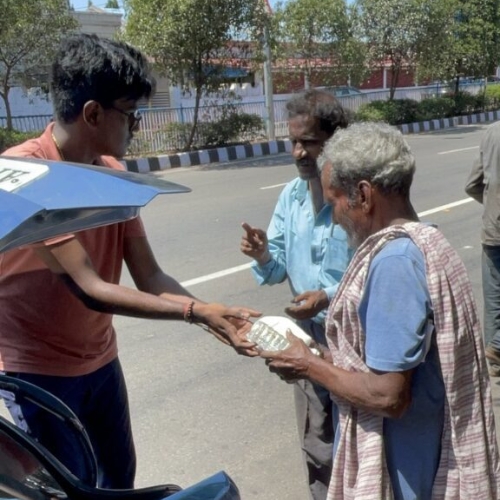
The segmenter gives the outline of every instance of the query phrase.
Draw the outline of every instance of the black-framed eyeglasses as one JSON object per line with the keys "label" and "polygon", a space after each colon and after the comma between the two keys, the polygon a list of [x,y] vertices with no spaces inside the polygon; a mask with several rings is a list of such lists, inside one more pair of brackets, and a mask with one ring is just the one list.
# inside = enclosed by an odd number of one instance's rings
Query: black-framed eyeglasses
{"label": "black-framed eyeglasses", "polygon": [[123,110],[112,106],[108,109],[112,109],[126,116],[127,116],[129,123],[129,129],[132,130],[137,127],[137,126],[142,119],[142,115],[140,111],[138,110],[129,111],[129,112]]}

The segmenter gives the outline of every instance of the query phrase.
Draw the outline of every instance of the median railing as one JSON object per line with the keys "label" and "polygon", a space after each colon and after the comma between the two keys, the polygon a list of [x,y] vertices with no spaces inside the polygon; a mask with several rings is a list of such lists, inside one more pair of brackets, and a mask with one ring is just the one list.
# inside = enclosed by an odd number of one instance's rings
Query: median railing
{"label": "median railing", "polygon": [[[53,119],[53,115],[34,115],[32,116],[20,116],[12,117],[12,125],[14,129],[20,131],[24,132],[28,132],[42,130],[46,127],[49,122]],[[0,117],[0,128],[5,128],[7,125],[7,117]]]}
{"label": "median railing", "polygon": [[[183,136],[173,124],[189,124],[193,122],[194,116],[194,107],[181,107],[179,108],[148,108],[140,109],[143,115],[140,132],[136,136],[131,146],[131,152],[134,156],[162,154],[181,150],[185,145]],[[364,92],[358,95],[337,97],[345,107],[355,112],[362,104],[372,101],[389,99],[389,90],[377,90],[369,92]],[[287,95],[276,95],[274,100],[275,134],[277,138],[287,137],[288,133],[286,103],[293,94]],[[419,101],[427,97],[442,95],[447,88],[438,85],[434,86],[413,87],[397,89],[394,98],[399,99],[405,98]],[[39,115],[37,116],[21,116],[13,117],[13,127],[17,130],[25,132],[43,130],[52,119],[52,115]],[[263,97],[261,102],[239,103],[231,104],[237,111],[243,113],[254,114],[264,119],[268,115]],[[199,113],[199,122],[210,122],[216,120],[218,115],[217,106],[201,106]],[[479,85],[468,85],[464,90],[474,94],[478,93],[483,87]],[[6,117],[0,117],[0,127],[6,127]],[[258,133],[260,139],[264,134],[264,129]],[[240,138],[249,140],[253,138]]]}

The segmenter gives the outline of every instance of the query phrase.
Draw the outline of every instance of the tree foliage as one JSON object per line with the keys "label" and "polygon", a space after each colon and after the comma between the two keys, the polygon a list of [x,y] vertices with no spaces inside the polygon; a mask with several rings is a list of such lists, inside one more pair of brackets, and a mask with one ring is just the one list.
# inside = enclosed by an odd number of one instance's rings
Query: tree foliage
{"label": "tree foliage", "polygon": [[290,66],[304,73],[306,89],[311,82],[319,80],[337,83],[345,83],[349,81],[357,84],[365,77],[364,44],[354,38],[351,19],[345,0],[291,0],[286,3],[279,3],[273,17],[274,50],[278,64],[283,67]]}
{"label": "tree foliage", "polygon": [[120,7],[118,1],[119,0],[107,0],[107,2],[105,6],[105,8],[114,9],[119,9]]}
{"label": "tree foliage", "polygon": [[262,27],[265,20],[264,3],[260,0],[171,0],[124,0],[127,19],[124,36],[129,41],[143,50],[151,57],[160,74],[167,76],[171,83],[185,89],[193,88],[195,93],[195,110],[192,130],[186,145],[186,150],[191,147],[198,122],[199,105],[202,96],[218,90],[224,79],[224,68],[228,66],[237,66],[256,57]]}
{"label": "tree foliage", "polygon": [[68,9],[67,0],[0,0],[0,70],[0,95],[5,103],[7,118],[7,128],[12,130],[12,119],[9,101],[9,92],[12,87],[20,85],[28,86],[39,86],[46,78],[49,63],[61,37],[69,31],[77,28],[77,22]]}
{"label": "tree foliage", "polygon": [[423,54],[429,54],[436,46],[449,21],[447,17],[443,15],[443,5],[449,0],[358,0],[356,4],[358,35],[367,44],[369,65],[373,69],[389,67],[390,73],[390,99],[393,99],[402,71],[416,71]]}
{"label": "tree foliage", "polygon": [[442,18],[446,20],[446,26],[441,32],[434,46],[422,51],[420,66],[421,73],[433,78],[448,79],[454,79],[458,91],[459,78],[463,76],[487,76],[493,73],[500,60],[500,0],[441,0],[440,5]]}

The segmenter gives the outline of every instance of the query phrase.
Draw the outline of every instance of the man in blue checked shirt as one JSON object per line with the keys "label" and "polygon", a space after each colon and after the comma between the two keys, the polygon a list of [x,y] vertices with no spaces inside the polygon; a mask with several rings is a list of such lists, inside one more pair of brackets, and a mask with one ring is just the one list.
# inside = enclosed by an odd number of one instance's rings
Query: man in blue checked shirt
{"label": "man in blue checked shirt", "polygon": [[[299,176],[287,184],[279,198],[267,232],[243,223],[244,235],[241,242],[241,252],[254,259],[252,270],[258,285],[282,283],[287,277],[293,295],[292,306],[285,308],[285,312],[320,345],[327,349],[325,337],[325,313],[352,255],[348,247],[346,232],[331,220],[331,207],[325,204],[316,161],[325,143],[339,127],[344,128],[348,125],[345,113],[338,101],[332,94],[317,90],[309,90],[291,99],[287,104],[289,131],[294,156]],[[315,500],[325,500],[331,475],[334,431],[332,404],[328,390],[307,380],[300,380],[295,383],[295,401],[298,427],[311,496]]]}

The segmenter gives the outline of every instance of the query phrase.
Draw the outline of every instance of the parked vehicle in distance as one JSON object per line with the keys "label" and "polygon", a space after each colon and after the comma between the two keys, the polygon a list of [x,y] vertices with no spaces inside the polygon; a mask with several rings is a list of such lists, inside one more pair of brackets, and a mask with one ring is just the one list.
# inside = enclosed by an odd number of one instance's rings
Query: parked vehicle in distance
{"label": "parked vehicle in distance", "polygon": [[[455,91],[456,85],[456,80],[445,81],[441,81],[437,80],[429,83],[428,86],[434,89],[433,94],[437,97],[441,97],[453,95]],[[485,86],[485,78],[479,78],[466,76],[462,76],[459,80],[459,90],[467,92],[471,90],[473,94],[480,87]]]}
{"label": "parked vehicle in distance", "polygon": [[363,93],[358,89],[354,87],[346,85],[347,86],[337,86],[329,87],[325,86],[319,87],[315,87],[318,89],[325,90],[332,93],[337,97],[346,97],[360,95]]}

